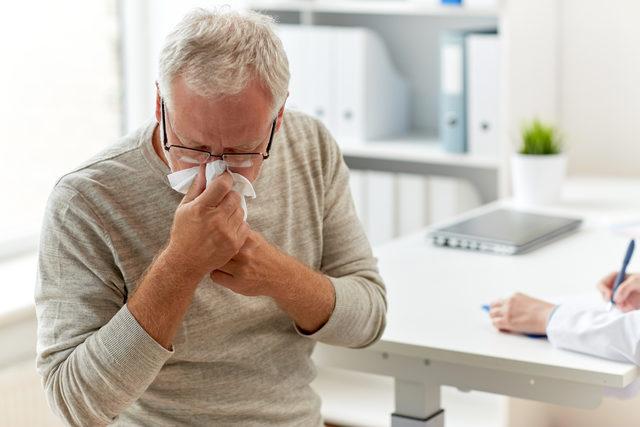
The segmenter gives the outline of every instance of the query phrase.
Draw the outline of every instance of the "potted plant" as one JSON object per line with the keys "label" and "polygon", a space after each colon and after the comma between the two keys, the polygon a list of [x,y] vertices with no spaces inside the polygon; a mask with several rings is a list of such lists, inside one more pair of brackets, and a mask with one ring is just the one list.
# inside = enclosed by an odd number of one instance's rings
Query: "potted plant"
{"label": "potted plant", "polygon": [[566,174],[566,156],[562,153],[561,138],[558,131],[554,126],[546,124],[536,118],[523,126],[521,133],[521,145],[518,151],[512,156],[512,173],[513,195],[517,204],[526,206],[550,204],[559,201],[563,181]]}

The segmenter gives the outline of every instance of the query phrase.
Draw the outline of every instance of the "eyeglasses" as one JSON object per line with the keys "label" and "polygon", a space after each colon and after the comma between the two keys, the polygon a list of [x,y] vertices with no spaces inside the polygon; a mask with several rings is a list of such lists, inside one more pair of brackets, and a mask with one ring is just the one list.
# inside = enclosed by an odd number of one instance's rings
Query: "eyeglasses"
{"label": "eyeglasses", "polygon": [[165,114],[165,105],[164,100],[161,100],[162,125],[163,139],[162,143],[164,148],[168,153],[171,148],[178,159],[184,163],[198,164],[208,163],[211,158],[223,160],[229,167],[236,168],[246,168],[251,167],[268,158],[273,140],[277,118],[274,118],[270,132],[269,141],[266,149],[266,153],[258,153],[254,152],[248,153],[228,153],[214,154],[206,150],[192,148],[180,145],[168,144]]}

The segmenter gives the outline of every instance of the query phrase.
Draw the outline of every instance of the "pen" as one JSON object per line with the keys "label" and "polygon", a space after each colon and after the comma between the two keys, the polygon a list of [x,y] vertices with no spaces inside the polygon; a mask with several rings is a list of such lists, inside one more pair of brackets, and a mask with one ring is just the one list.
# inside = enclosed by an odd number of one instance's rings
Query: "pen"
{"label": "pen", "polygon": [[626,270],[634,251],[635,247],[635,243],[634,239],[631,239],[628,245],[625,256],[623,261],[622,266],[616,277],[612,290],[611,295],[609,306],[609,310],[611,310],[615,304],[614,299],[615,293],[620,285],[624,280],[626,276]]}

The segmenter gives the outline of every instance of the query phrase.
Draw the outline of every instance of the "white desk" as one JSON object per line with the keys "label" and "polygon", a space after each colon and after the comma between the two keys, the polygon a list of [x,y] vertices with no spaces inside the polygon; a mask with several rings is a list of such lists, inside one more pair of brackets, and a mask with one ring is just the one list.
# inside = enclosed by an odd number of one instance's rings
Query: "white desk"
{"label": "white desk", "polygon": [[[520,290],[539,296],[563,295],[593,290],[596,280],[619,265],[627,240],[610,234],[601,228],[607,221],[622,221],[640,217],[640,180],[571,180],[567,185],[565,202],[555,209],[569,213],[582,213],[590,219],[585,230],[527,255],[506,257],[435,248],[426,242],[424,231],[375,249],[387,285],[389,301],[388,324],[382,340],[368,349],[354,350],[319,345],[313,357],[319,364],[392,376],[396,383],[396,412],[420,420],[440,411],[440,385],[449,385],[464,389],[478,390],[578,407],[596,407],[600,401],[605,387],[623,388],[639,375],[633,365],[612,362],[554,349],[545,341],[498,333],[491,326],[479,305]],[[0,282],[7,298],[0,302],[0,341],[14,343],[0,354],[0,365],[34,355],[35,322],[32,295],[35,278],[35,256],[31,254],[0,266]],[[442,417],[436,416],[431,425],[438,425]],[[417,420],[412,424],[424,426],[429,424]],[[638,269],[637,261],[630,268]]]}
{"label": "white desk", "polygon": [[[595,292],[595,281],[619,266],[627,244],[627,238],[612,235],[606,227],[607,223],[640,218],[640,182],[624,180],[582,180],[568,182],[565,200],[551,211],[584,215],[587,220],[582,231],[525,255],[508,257],[434,247],[424,239],[426,230],[375,249],[387,287],[389,306],[387,328],[380,342],[367,349],[353,350],[320,345],[313,356],[318,364],[395,377],[396,413],[411,418],[393,418],[393,426],[440,426],[444,424],[440,406],[440,385],[447,385],[577,407],[593,408],[599,405],[606,387],[624,388],[637,378],[638,370],[634,365],[609,361],[553,348],[547,341],[500,333],[493,329],[480,305],[519,291],[544,297]],[[637,270],[640,265],[636,260],[629,268]]]}

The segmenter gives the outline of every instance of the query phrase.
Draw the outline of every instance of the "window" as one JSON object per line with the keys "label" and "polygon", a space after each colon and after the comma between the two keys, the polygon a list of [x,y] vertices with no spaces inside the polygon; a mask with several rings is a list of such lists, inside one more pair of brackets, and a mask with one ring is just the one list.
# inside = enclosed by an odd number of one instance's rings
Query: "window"
{"label": "window", "polygon": [[35,0],[5,2],[0,15],[0,41],[2,59],[0,69],[0,181],[2,185],[2,208],[0,212],[0,253],[10,253],[9,242],[19,242],[39,232],[46,200],[57,178],[116,140],[121,133],[121,86],[117,4],[116,0],[68,0],[62,1]]}

